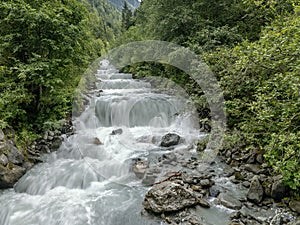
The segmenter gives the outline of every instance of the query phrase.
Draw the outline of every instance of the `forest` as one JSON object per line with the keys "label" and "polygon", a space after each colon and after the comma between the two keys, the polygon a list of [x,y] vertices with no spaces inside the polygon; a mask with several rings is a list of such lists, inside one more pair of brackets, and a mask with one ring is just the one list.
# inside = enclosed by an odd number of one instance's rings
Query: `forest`
{"label": "forest", "polygon": [[[91,62],[112,48],[132,41],[151,40],[159,40],[171,42],[187,48],[199,55],[209,66],[216,75],[224,94],[228,121],[224,149],[244,149],[263,153],[265,159],[277,174],[282,174],[287,185],[297,193],[300,187],[300,24],[300,4],[298,0],[246,0],[242,1],[226,0],[219,1],[203,0],[144,0],[135,11],[130,7],[125,5],[118,11],[107,2],[100,0],[95,1],[57,0],[1,0],[0,8],[0,129],[12,129],[16,131],[16,141],[23,149],[44,131],[58,126],[61,120],[70,117],[74,92],[83,73]],[[181,71],[168,65],[153,63],[140,63],[124,69],[139,78],[150,76],[163,76],[174,81],[185,89],[197,105],[201,122],[209,125],[209,113],[201,113],[207,111],[207,105],[201,90],[193,80]]]}
{"label": "forest", "polygon": [[[188,48],[198,54],[209,66],[215,74],[221,86],[225,98],[228,123],[226,138],[223,149],[245,149],[249,151],[262,152],[269,165],[273,167],[274,173],[282,174],[286,183],[296,191],[300,186],[300,78],[300,12],[299,1],[288,0],[264,1],[256,1],[252,0],[240,1],[225,0],[221,1],[193,0],[174,1],[170,0],[146,1],[136,11],[134,16],[123,19],[124,29],[123,36],[116,41],[119,45],[133,41],[153,39],[171,42]],[[154,75],[166,77],[183,86],[196,103],[201,119],[200,123],[209,123],[209,115],[205,112],[208,107],[201,90],[194,81],[185,74],[177,69],[167,65],[146,63],[128,67],[128,71],[133,72],[138,77],[152,76]]]}

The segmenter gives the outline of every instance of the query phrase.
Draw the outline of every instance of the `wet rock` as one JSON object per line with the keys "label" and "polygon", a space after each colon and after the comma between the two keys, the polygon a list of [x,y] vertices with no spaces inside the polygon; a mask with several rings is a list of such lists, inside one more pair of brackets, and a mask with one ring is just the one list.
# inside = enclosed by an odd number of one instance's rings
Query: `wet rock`
{"label": "wet rock", "polygon": [[180,140],[180,136],[174,133],[169,133],[165,135],[162,138],[160,146],[164,147],[168,147],[173,146],[178,144]]}
{"label": "wet rock", "polygon": [[203,187],[207,187],[205,188],[210,187],[212,186],[212,182],[208,179],[204,179],[200,181],[200,185]]}
{"label": "wet rock", "polygon": [[209,190],[209,195],[212,197],[217,197],[220,193],[221,191],[219,190],[221,189],[216,186],[212,186]]}
{"label": "wet rock", "polygon": [[173,162],[176,162],[177,160],[177,159],[176,155],[172,152],[170,153],[163,154],[160,160],[165,164],[169,164]]}
{"label": "wet rock", "polygon": [[16,165],[11,164],[10,163],[9,168],[1,166],[0,164],[0,189],[8,188],[12,188],[15,183],[24,175],[26,170],[25,169],[21,167]]}
{"label": "wet rock", "polygon": [[242,184],[244,187],[249,188],[250,186],[250,182],[248,181],[244,181]]}
{"label": "wet rock", "polygon": [[8,163],[8,159],[3,153],[0,157],[0,163],[2,166],[6,166]]}
{"label": "wet rock", "polygon": [[34,165],[33,163],[29,162],[24,162],[22,166],[24,168],[27,170],[31,169]]}
{"label": "wet rock", "polygon": [[280,200],[285,197],[288,196],[289,192],[289,188],[284,184],[283,183],[281,180],[277,180],[279,181],[275,181],[272,186],[271,191],[271,197],[276,200]]}
{"label": "wet rock", "polygon": [[227,193],[221,193],[218,197],[222,205],[223,205],[228,208],[233,209],[241,209],[242,205],[242,203],[237,199],[233,196]]}
{"label": "wet rock", "polygon": [[98,137],[95,137],[94,140],[93,144],[94,143],[96,145],[102,145],[103,144]]}
{"label": "wet rock", "polygon": [[197,197],[194,196],[193,192],[188,190],[182,186],[178,184],[171,182],[164,182],[157,185],[152,188],[146,195],[144,200],[143,205],[145,209],[155,213],[174,212],[181,210],[187,207],[193,206],[198,204]]}
{"label": "wet rock", "polygon": [[56,150],[61,146],[63,139],[59,137],[55,137],[51,143],[51,147],[50,145],[51,151],[55,151]]}
{"label": "wet rock", "polygon": [[263,198],[264,191],[262,186],[259,181],[258,176],[254,176],[251,182],[250,187],[247,194],[247,199],[257,204],[261,202]]}
{"label": "wet rock", "polygon": [[146,175],[142,181],[142,184],[146,186],[152,186],[154,184],[157,177],[156,175],[150,174],[146,174]]}
{"label": "wet rock", "polygon": [[261,171],[260,166],[256,164],[245,164],[244,166],[245,170],[246,170],[255,174],[259,174]]}
{"label": "wet rock", "polygon": [[205,208],[210,208],[210,204],[208,202],[201,198],[197,198],[197,201],[199,205]]}
{"label": "wet rock", "polygon": [[292,211],[297,212],[300,216],[300,201],[293,200],[289,203],[289,207],[290,207]]}
{"label": "wet rock", "polygon": [[12,164],[18,165],[22,164],[25,158],[23,154],[21,154],[19,150],[14,146],[11,146],[11,147],[7,155],[9,162],[14,163]]}
{"label": "wet rock", "polygon": [[111,133],[111,135],[119,135],[123,133],[123,131],[120,127],[119,129],[113,130]]}
{"label": "wet rock", "polygon": [[141,179],[143,178],[146,172],[148,167],[148,163],[146,162],[141,161],[137,161],[134,166],[133,171],[138,178]]}

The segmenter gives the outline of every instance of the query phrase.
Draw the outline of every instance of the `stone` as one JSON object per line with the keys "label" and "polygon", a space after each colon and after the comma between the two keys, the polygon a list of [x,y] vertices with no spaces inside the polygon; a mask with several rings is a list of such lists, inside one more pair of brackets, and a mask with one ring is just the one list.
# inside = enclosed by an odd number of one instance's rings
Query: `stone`
{"label": "stone", "polygon": [[152,189],[150,189],[147,193],[143,202],[143,207],[147,210],[155,213],[174,212],[181,210],[188,207],[194,206],[198,204],[198,199],[193,193],[193,192],[188,190],[179,184],[171,182],[164,182],[154,186]]}
{"label": "stone", "polygon": [[289,203],[289,207],[290,207],[292,211],[297,212],[300,216],[300,201],[293,200]]}
{"label": "stone", "polygon": [[176,155],[172,152],[171,153],[167,153],[162,155],[162,160],[164,164],[169,164],[173,162],[176,162],[177,160],[177,159]]}
{"label": "stone", "polygon": [[53,139],[52,143],[50,147],[51,147],[51,151],[54,151],[58,149],[61,145],[63,140],[61,138],[57,137],[58,138],[54,138],[54,141]]}
{"label": "stone", "polygon": [[208,179],[204,179],[200,181],[200,185],[204,187],[208,187],[212,186],[211,181]]}
{"label": "stone", "polygon": [[240,201],[230,194],[226,193],[220,193],[218,197],[222,205],[230,209],[232,209],[237,210],[242,208],[242,203]]}
{"label": "stone", "polygon": [[103,144],[98,137],[95,137],[94,140],[93,144],[94,143],[96,145],[102,145]]}
{"label": "stone", "polygon": [[264,191],[262,185],[260,183],[258,176],[254,176],[252,179],[249,190],[248,189],[247,198],[248,200],[253,202],[257,204],[261,202],[263,198]]}
{"label": "stone", "polygon": [[111,133],[111,135],[120,135],[124,132],[123,131],[120,127],[119,129],[113,130]]}
{"label": "stone", "polygon": [[11,146],[10,150],[7,155],[9,162],[14,163],[12,164],[18,165],[22,164],[25,158],[23,154],[21,154],[19,150],[14,146]]}
{"label": "stone", "polygon": [[245,170],[246,170],[255,174],[259,174],[261,170],[259,165],[255,164],[245,164],[244,166]]}
{"label": "stone", "polygon": [[283,199],[283,198],[288,196],[289,192],[289,188],[284,184],[283,184],[282,180],[278,180],[274,182],[271,189],[271,197],[274,199],[279,201],[279,200]]}
{"label": "stone", "polygon": [[29,162],[28,163],[27,161],[23,163],[22,167],[26,169],[27,170],[31,169],[34,165],[33,163]]}
{"label": "stone", "polygon": [[197,198],[198,204],[203,207],[206,208],[210,208],[210,204],[208,202],[201,198]]}
{"label": "stone", "polygon": [[242,184],[244,187],[249,188],[250,186],[250,182],[248,181],[244,181]]}
{"label": "stone", "polygon": [[174,133],[169,133],[165,135],[162,138],[160,146],[164,147],[168,147],[173,146],[178,144],[180,140],[180,136]]}
{"label": "stone", "polygon": [[143,178],[146,172],[148,167],[148,163],[141,161],[137,161],[134,166],[133,171],[138,178],[141,179]]}
{"label": "stone", "polygon": [[201,186],[193,185],[192,184],[191,189],[194,191],[198,191],[199,192],[203,190]]}
{"label": "stone", "polygon": [[220,189],[216,186],[212,186],[209,190],[209,195],[212,197],[217,197],[220,193]]}
{"label": "stone", "polygon": [[8,159],[3,153],[0,157],[0,163],[2,166],[6,166],[8,163]]}
{"label": "stone", "polygon": [[0,189],[11,188],[12,188],[17,181],[25,174],[26,169],[23,168],[19,166],[12,164],[10,164],[10,168],[4,167],[1,164],[0,167]]}
{"label": "stone", "polygon": [[261,164],[263,164],[264,160],[263,154],[258,154],[256,157],[256,161]]}
{"label": "stone", "polygon": [[146,186],[152,186],[154,184],[157,177],[158,176],[156,176],[152,174],[146,174],[146,175],[142,181],[142,184]]}

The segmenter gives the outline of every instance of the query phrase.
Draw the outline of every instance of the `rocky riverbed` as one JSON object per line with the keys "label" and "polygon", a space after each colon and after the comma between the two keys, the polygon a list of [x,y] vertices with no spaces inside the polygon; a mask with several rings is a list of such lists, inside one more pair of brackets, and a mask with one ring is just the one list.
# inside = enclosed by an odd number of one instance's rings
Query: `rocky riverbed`
{"label": "rocky riverbed", "polygon": [[[202,161],[197,152],[192,158],[188,158],[180,151],[174,152],[171,147],[169,153],[164,154],[154,163],[149,163],[145,160],[139,159],[133,170],[142,181],[144,185],[152,186],[146,195],[143,204],[144,210],[142,215],[149,216],[160,217],[167,224],[215,224],[200,215],[209,214],[210,208],[219,207],[228,215],[228,222],[225,215],[223,220],[217,224],[243,225],[244,224],[254,225],[263,224],[279,225],[286,224],[293,225],[300,224],[300,201],[291,199],[288,187],[284,185],[280,176],[271,176],[271,170],[264,162],[262,155],[249,152],[226,151],[221,152],[214,162],[209,164]],[[181,140],[177,137],[169,134],[162,138],[161,146],[168,147],[177,143],[169,140]]]}
{"label": "rocky riverbed", "polygon": [[[284,185],[280,176],[271,176],[271,170],[264,162],[262,155],[252,152],[241,152],[234,150],[221,151],[219,155],[214,162],[209,164],[202,161],[197,152],[191,156],[183,151],[174,151],[174,147],[184,140],[176,134],[169,133],[161,138],[159,146],[167,152],[151,158],[138,158],[133,161],[132,172],[141,180],[141,184],[150,188],[144,199],[142,215],[155,219],[161,219],[166,224],[206,225],[212,224],[205,215],[210,215],[211,208],[221,208],[224,213],[224,221],[218,224],[242,225],[247,224],[264,224],[279,225],[284,224],[293,225],[300,224],[300,201],[295,200],[290,197],[290,190]],[[60,130],[47,132],[40,138],[35,141],[26,152],[17,149],[13,140],[13,134],[0,130],[0,185],[1,189],[12,187],[33,165],[42,161],[41,155],[52,152],[58,149],[64,137],[73,133],[71,124],[67,124]],[[110,135],[119,135],[122,130],[118,130]],[[95,145],[99,144],[96,140]]]}

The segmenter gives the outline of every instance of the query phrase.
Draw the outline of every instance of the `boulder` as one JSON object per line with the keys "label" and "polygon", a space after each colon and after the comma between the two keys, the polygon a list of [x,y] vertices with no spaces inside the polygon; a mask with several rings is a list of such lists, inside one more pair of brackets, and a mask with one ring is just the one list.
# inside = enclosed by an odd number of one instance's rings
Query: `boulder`
{"label": "boulder", "polygon": [[156,213],[175,212],[191,206],[197,205],[199,201],[197,197],[193,193],[192,191],[188,190],[179,184],[171,182],[164,182],[154,186],[154,187],[147,193],[143,202],[143,205],[146,210]]}
{"label": "boulder", "polygon": [[138,178],[141,179],[143,178],[146,172],[148,167],[148,163],[146,162],[141,161],[137,161],[134,166],[133,169],[133,171]]}
{"label": "boulder", "polygon": [[25,158],[23,154],[21,154],[19,150],[14,146],[11,146],[11,147],[7,155],[9,162],[14,163],[12,164],[18,165],[22,164]]}
{"label": "boulder", "polygon": [[278,180],[274,182],[271,189],[271,197],[274,199],[279,201],[279,200],[283,199],[283,198],[288,196],[289,192],[289,188],[284,184],[283,184],[282,180]]}
{"label": "boulder", "polygon": [[156,175],[147,173],[142,181],[142,184],[146,186],[152,186],[154,184],[157,177]]}
{"label": "boulder", "polygon": [[5,166],[8,164],[8,159],[3,153],[0,157],[0,165]]}
{"label": "boulder", "polygon": [[261,169],[259,165],[255,164],[245,164],[244,166],[245,170],[246,170],[255,174],[259,174],[261,171]]}
{"label": "boulder", "polygon": [[264,191],[262,185],[260,183],[258,176],[254,176],[252,179],[249,190],[248,189],[247,198],[248,200],[253,202],[257,204],[261,202],[263,198]]}
{"label": "boulder", "polygon": [[242,203],[240,201],[230,194],[226,193],[220,193],[218,197],[222,205],[223,205],[228,208],[232,209],[237,210],[242,208]]}
{"label": "boulder", "polygon": [[123,131],[120,127],[119,129],[113,130],[111,133],[111,135],[119,135],[123,133]]}
{"label": "boulder", "polygon": [[23,168],[16,165],[11,164],[10,163],[9,168],[1,166],[0,164],[0,189],[11,188],[12,188],[17,181],[25,174],[26,170],[26,169]]}
{"label": "boulder", "polygon": [[162,155],[161,159],[158,160],[160,160],[165,164],[169,164],[173,162],[176,162],[177,160],[177,159],[176,155],[172,152],[171,153],[167,153]]}
{"label": "boulder", "polygon": [[165,135],[162,138],[160,146],[164,147],[168,147],[173,146],[178,144],[180,140],[180,136],[174,133],[169,133]]}

